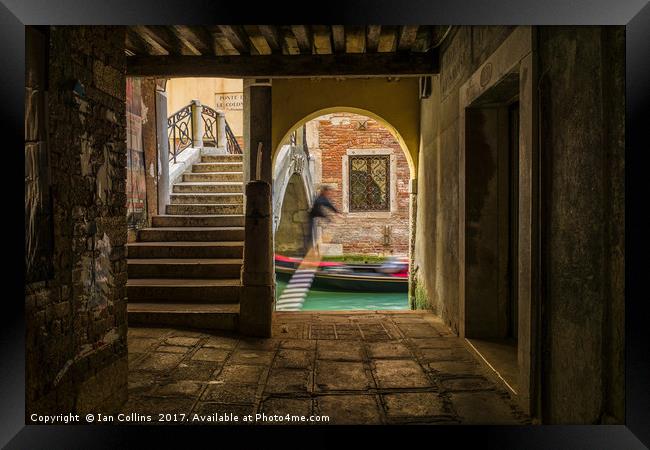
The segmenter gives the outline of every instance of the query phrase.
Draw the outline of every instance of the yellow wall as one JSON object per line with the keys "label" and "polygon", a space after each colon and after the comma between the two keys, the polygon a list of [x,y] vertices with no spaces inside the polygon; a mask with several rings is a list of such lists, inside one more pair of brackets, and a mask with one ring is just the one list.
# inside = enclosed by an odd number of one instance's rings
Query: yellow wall
{"label": "yellow wall", "polygon": [[[194,99],[198,100],[203,104],[215,109],[215,94],[220,93],[224,93],[235,92],[239,93],[243,92],[243,81],[239,79],[211,78],[173,78],[168,81],[166,86],[167,96],[167,107],[168,115],[171,115],[188,104]],[[243,110],[225,110],[226,118],[233,132],[237,136],[243,136]]]}
{"label": "yellow wall", "polygon": [[420,117],[419,83],[417,78],[405,78],[389,81],[385,78],[375,78],[363,79],[355,78],[339,80],[329,78],[317,80],[300,78],[296,79],[273,79],[272,84],[272,141],[275,152],[294,128],[318,116],[334,112],[347,111],[365,115],[383,122],[404,148],[408,149],[407,157],[413,179],[417,173],[417,162],[418,158]]}

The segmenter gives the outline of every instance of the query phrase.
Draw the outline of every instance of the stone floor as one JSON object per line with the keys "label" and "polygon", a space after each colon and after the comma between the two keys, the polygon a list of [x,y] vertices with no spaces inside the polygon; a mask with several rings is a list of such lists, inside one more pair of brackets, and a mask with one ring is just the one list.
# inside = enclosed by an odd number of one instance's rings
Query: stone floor
{"label": "stone floor", "polygon": [[[158,423],[159,413],[167,413],[166,420],[170,423],[181,420],[193,424],[244,424],[245,416],[258,417],[257,424],[384,424],[413,423],[436,424],[526,424],[528,420],[515,405],[505,389],[498,385],[493,374],[480,365],[459,338],[455,337],[435,315],[419,311],[328,313],[275,313],[273,339],[248,339],[229,334],[204,333],[162,328],[129,328],[129,399],[122,411],[142,420],[140,416],[150,415],[152,421]],[[306,422],[288,422],[286,415],[305,416]],[[309,421],[311,415],[326,415],[330,420],[317,422]]]}

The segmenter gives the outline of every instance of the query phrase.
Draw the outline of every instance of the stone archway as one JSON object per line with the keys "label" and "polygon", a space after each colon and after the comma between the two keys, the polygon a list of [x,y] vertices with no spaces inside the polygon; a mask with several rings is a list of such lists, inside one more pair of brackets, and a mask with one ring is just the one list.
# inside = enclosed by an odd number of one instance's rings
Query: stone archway
{"label": "stone archway", "polygon": [[[285,131],[279,145],[273,155],[274,190],[274,214],[279,226],[293,229],[296,234],[300,229],[300,216],[296,207],[287,208],[284,200],[291,195],[305,196],[302,190],[289,193],[288,183],[277,176],[287,157],[289,145],[283,144],[287,142],[295,131],[300,129],[309,122],[320,117],[338,113],[349,113],[371,119],[392,136],[397,144],[392,150],[380,149],[348,149],[348,156],[352,155],[370,153],[390,158],[391,173],[396,173],[395,166],[397,157],[401,158],[402,163],[408,166],[406,179],[403,178],[398,190],[395,180],[391,180],[392,185],[391,192],[408,193],[408,199],[399,208],[395,198],[391,198],[391,211],[394,215],[397,207],[406,217],[396,218],[389,214],[390,220],[398,220],[394,223],[408,224],[407,234],[409,239],[404,244],[405,250],[396,254],[407,255],[413,267],[413,261],[415,238],[415,221],[417,204],[415,187],[416,187],[417,160],[413,156],[413,148],[409,148],[398,129],[382,117],[371,111],[355,107],[342,106],[321,109],[313,112],[302,118]],[[299,254],[297,238],[293,238],[293,247],[287,244],[286,228],[280,232],[278,226],[275,239],[275,248],[277,252],[284,251],[293,251]],[[349,198],[346,194],[346,183],[348,170],[347,159],[342,161],[343,169],[343,174],[341,190],[343,196],[341,206],[346,205]],[[414,283],[410,274],[409,279],[409,305],[416,310]],[[305,172],[310,173],[314,165],[308,160],[304,166]],[[285,223],[285,217],[287,213],[292,214],[292,224]],[[367,223],[357,229],[364,230]],[[348,214],[347,208],[343,207],[343,212]],[[314,197],[307,194],[311,202]],[[370,223],[375,221],[370,218]]]}
{"label": "stone archway", "polygon": [[275,251],[280,254],[288,256],[300,256],[304,255],[306,248],[306,240],[309,224],[308,215],[311,203],[306,191],[302,176],[297,173],[293,173],[290,177],[284,191],[284,200],[282,204],[279,223],[275,233]]}

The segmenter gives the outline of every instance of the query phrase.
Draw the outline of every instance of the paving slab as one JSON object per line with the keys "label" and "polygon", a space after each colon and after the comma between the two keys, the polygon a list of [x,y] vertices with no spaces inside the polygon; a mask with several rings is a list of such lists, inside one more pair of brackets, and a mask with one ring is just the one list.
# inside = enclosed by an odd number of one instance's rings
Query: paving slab
{"label": "paving slab", "polygon": [[230,349],[212,348],[200,348],[193,354],[191,359],[194,360],[206,361],[221,362],[225,361],[230,353]]}
{"label": "paving slab", "polygon": [[266,382],[265,391],[267,393],[305,393],[311,391],[311,383],[312,375],[311,371],[299,369],[273,368],[270,372]]}
{"label": "paving slab", "polygon": [[396,393],[381,395],[385,406],[386,413],[388,417],[403,418],[418,418],[436,416],[448,415],[452,412],[445,406],[444,400],[438,393],[432,392],[422,392],[410,393]]}
{"label": "paving slab", "polygon": [[363,347],[361,342],[351,342],[335,340],[321,340],[317,342],[317,358],[320,359],[346,361],[362,361],[364,357]]}
{"label": "paving slab", "polygon": [[210,384],[209,383],[200,400],[225,404],[251,404],[255,403],[257,387],[256,385],[249,385],[230,383],[225,383],[223,384]]}
{"label": "paving slab", "polygon": [[402,343],[394,341],[390,341],[388,342],[375,342],[367,343],[367,350],[369,358],[378,359],[400,359],[412,357],[411,351]]}
{"label": "paving slab", "polygon": [[373,362],[378,387],[383,388],[423,388],[432,386],[431,382],[419,364],[412,360],[402,359],[404,360],[377,360]]}
{"label": "paving slab", "polygon": [[135,365],[135,368],[142,370],[161,371],[169,371],[178,365],[182,359],[184,355],[175,353],[154,352],[147,355]]}
{"label": "paving slab", "polygon": [[452,405],[461,423],[470,424],[486,425],[505,424],[515,424],[519,423],[511,407],[505,402],[501,396],[496,393],[490,392],[464,392],[462,393],[452,393],[450,397]]}
{"label": "paving slab", "polygon": [[374,395],[328,395],[316,397],[314,404],[315,414],[325,415],[329,416],[329,420],[328,424],[335,425],[362,424],[360,425],[376,425],[382,423],[382,417]]}
{"label": "paving slab", "polygon": [[316,365],[315,380],[315,387],[320,391],[343,390],[366,390],[374,386],[370,378],[367,373],[363,363],[359,362],[343,361],[333,361],[319,360]]}
{"label": "paving slab", "polygon": [[264,365],[270,365],[274,355],[274,352],[271,351],[261,350],[238,349],[233,352],[229,361],[234,364]]}
{"label": "paving slab", "polygon": [[219,382],[226,383],[255,384],[259,383],[263,375],[267,370],[266,366],[254,365],[249,365],[229,364],[224,366],[214,379]]}
{"label": "paving slab", "polygon": [[278,351],[274,360],[274,367],[292,368],[299,369],[307,369],[311,368],[314,357],[314,352],[309,350],[293,349],[282,349]]}

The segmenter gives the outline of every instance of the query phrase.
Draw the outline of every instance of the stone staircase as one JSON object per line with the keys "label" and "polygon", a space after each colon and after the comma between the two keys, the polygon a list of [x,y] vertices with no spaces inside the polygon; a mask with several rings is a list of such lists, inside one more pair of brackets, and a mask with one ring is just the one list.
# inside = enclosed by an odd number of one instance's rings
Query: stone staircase
{"label": "stone staircase", "polygon": [[203,155],[200,162],[193,165],[191,172],[182,174],[182,181],[174,184],[165,215],[153,216],[152,227],[139,230],[136,242],[127,245],[128,265],[127,295],[128,299],[128,322],[132,325],[183,326],[196,328],[233,330],[237,328],[239,315],[240,277],[244,247],[243,174],[242,155],[222,154],[218,155]]}

